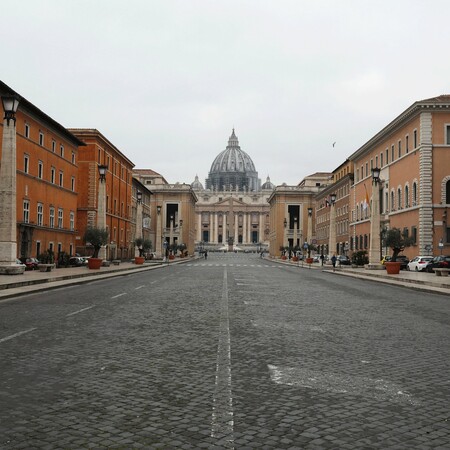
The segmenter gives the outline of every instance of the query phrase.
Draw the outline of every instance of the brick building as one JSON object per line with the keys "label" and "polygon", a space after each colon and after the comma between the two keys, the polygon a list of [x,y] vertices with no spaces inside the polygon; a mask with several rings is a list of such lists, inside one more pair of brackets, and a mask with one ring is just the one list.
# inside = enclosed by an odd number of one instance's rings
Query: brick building
{"label": "brick building", "polygon": [[[78,150],[85,145],[65,128],[22,96],[16,116],[16,143],[17,179],[16,183],[17,207],[17,257],[36,257],[48,250],[54,251],[55,257],[64,252],[72,256],[75,252],[77,229],[78,167],[77,168]],[[17,94],[14,90],[0,81],[0,95]],[[0,139],[4,127],[0,126]]]}

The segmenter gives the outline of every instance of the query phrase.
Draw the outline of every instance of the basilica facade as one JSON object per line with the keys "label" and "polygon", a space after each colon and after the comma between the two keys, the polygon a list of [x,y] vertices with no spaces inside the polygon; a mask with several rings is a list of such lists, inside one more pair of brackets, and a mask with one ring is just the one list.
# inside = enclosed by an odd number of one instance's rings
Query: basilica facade
{"label": "basilica facade", "polygon": [[269,198],[275,188],[268,176],[265,183],[261,184],[258,173],[252,160],[248,154],[240,148],[238,139],[233,128],[227,147],[217,155],[212,164],[204,188],[197,175],[191,186],[198,199],[195,206],[196,225],[195,230],[197,244],[210,249],[244,249],[254,250],[268,246],[270,235]]}

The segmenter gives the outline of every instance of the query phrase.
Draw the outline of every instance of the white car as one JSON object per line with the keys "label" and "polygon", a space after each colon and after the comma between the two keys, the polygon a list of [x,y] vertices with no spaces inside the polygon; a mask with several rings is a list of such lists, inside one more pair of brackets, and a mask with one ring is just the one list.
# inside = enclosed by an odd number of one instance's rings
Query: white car
{"label": "white car", "polygon": [[411,260],[407,265],[407,270],[414,271],[421,271],[426,270],[426,268],[427,264],[434,258],[431,256],[417,256]]}

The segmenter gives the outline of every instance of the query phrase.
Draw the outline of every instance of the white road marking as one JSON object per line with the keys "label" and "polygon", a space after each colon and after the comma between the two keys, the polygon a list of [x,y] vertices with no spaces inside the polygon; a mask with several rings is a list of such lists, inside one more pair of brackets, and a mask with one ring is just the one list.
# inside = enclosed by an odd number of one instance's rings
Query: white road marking
{"label": "white road marking", "polygon": [[0,338],[0,343],[3,342],[10,340],[14,338],[22,335],[33,331],[37,329],[38,328],[30,328],[32,329],[25,330],[14,334],[1,339]]}
{"label": "white road marking", "polygon": [[145,285],[143,285],[136,287],[135,290],[138,290],[145,287]]}
{"label": "white road marking", "polygon": [[420,401],[414,398],[398,385],[392,382],[381,379],[372,379],[368,377],[354,376],[304,369],[305,368],[268,365],[271,379],[277,384],[281,384],[337,393],[347,393],[353,395],[359,395],[363,397],[370,397],[382,401],[389,401],[396,403],[416,405],[421,405]]}
{"label": "white road marking", "polygon": [[92,306],[84,308],[74,312],[67,314],[66,317],[72,316],[82,312],[90,309],[94,307],[96,305],[92,305]]}
{"label": "white road marking", "polygon": [[231,383],[231,350],[229,320],[228,300],[227,272],[225,268],[224,275],[221,304],[220,305],[220,315],[219,338],[217,354],[216,372],[215,387],[213,401],[213,407],[211,425],[211,437],[216,438],[215,445],[225,448],[234,449],[234,422],[233,403]]}
{"label": "white road marking", "polygon": [[111,297],[111,299],[113,299],[126,295],[126,293],[123,293],[119,294],[115,296]]}

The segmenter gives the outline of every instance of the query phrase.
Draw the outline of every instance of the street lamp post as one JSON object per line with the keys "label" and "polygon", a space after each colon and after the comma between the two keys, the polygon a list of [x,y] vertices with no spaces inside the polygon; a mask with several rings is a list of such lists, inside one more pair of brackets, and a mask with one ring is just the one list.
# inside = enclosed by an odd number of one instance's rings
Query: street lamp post
{"label": "street lamp post", "polygon": [[[99,179],[98,197],[97,208],[97,228],[106,229],[106,174],[108,167],[107,165],[98,165]],[[98,258],[102,259],[106,259],[106,247],[102,246],[99,251]]]}
{"label": "street lamp post", "polygon": [[[138,191],[136,193],[137,204],[136,207],[136,228],[135,239],[138,239],[143,237],[142,227],[143,217],[142,193],[142,192]],[[141,256],[140,255],[139,248],[135,245],[135,257]]]}
{"label": "street lamp post", "polygon": [[[295,249],[297,246],[297,232],[298,234],[297,225],[297,217],[294,217],[294,224],[293,241],[293,248]],[[296,254],[293,255],[297,256]]]}
{"label": "street lamp post", "polygon": [[380,194],[379,190],[380,174],[380,168],[372,168],[372,200],[370,220],[370,236],[369,259],[369,263],[364,267],[369,270],[378,269],[384,269],[384,266],[380,262],[380,247],[381,243],[380,234]]}
{"label": "street lamp post", "polygon": [[15,115],[17,111],[19,103],[19,97],[14,95],[8,95],[1,98],[5,114],[3,124],[2,153],[0,171],[0,274],[22,274],[26,267],[16,264],[17,252],[17,235],[16,176],[16,120]]}
{"label": "street lamp post", "polygon": [[[330,256],[334,255],[336,251],[336,236],[335,213],[335,209],[336,195],[337,194],[333,193],[330,196],[330,219],[329,242],[329,247],[328,252]],[[330,260],[331,262],[331,257]]]}
{"label": "street lamp post", "polygon": [[308,216],[307,241],[310,245],[312,242],[312,218],[313,208],[309,207],[307,211],[308,211]]}
{"label": "street lamp post", "polygon": [[156,253],[157,257],[163,257],[162,238],[161,216],[161,211],[162,207],[159,205],[156,206],[157,216],[156,237]]}
{"label": "street lamp post", "polygon": [[283,223],[284,225],[284,230],[283,243],[283,247],[287,248],[286,247],[288,246],[287,241],[287,219],[285,218]]}

